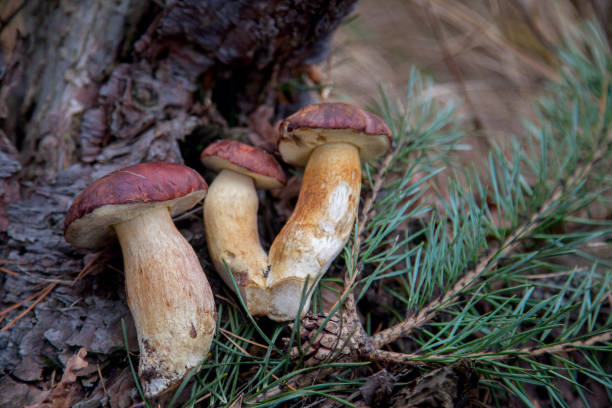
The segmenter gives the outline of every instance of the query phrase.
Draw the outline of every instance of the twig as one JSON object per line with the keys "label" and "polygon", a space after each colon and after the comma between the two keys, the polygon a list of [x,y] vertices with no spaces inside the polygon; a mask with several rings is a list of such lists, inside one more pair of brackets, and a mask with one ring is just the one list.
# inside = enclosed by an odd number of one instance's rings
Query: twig
{"label": "twig", "polygon": [[104,395],[108,397],[108,393],[107,389],[105,385],[104,378],[103,378],[99,363],[97,363],[96,366],[97,366],[97,370],[100,380],[102,387],[103,387]]}
{"label": "twig", "polygon": [[0,311],[0,316],[6,315],[9,312],[19,307],[25,303],[33,299],[43,293],[45,289],[42,289],[31,296],[16,303]]}
{"label": "twig", "polygon": [[254,341],[238,335],[230,331],[223,328],[219,328],[219,331],[230,336],[234,337],[238,339],[246,342],[250,344],[261,348],[267,350],[269,347],[260,343]]}
{"label": "twig", "polygon": [[53,283],[46,287],[43,291],[39,298],[35,301],[25,310],[1,329],[0,331],[6,331],[15,324],[22,318],[26,315],[39,303],[55,288],[57,284]]}
{"label": "twig", "polygon": [[550,354],[565,351],[570,351],[578,349],[582,347],[588,347],[598,343],[600,343],[612,341],[612,332],[607,332],[597,335],[585,340],[572,342],[561,343],[549,346],[537,348],[521,348],[516,352],[522,354],[527,354],[531,356],[539,356],[545,354]]}
{"label": "twig", "polygon": [[199,205],[194,208],[178,216],[173,218],[173,222],[178,222],[183,220],[184,219],[191,217],[193,214],[200,213],[203,211],[203,205]]}
{"label": "twig", "polygon": [[221,334],[231,343],[236,347],[244,354],[247,356],[252,357],[252,354],[251,354],[242,347],[229,336],[223,331],[221,331]]}
{"label": "twig", "polygon": [[196,399],[195,404],[197,404],[205,400],[206,399],[210,398],[212,395],[212,393],[210,392],[208,392],[197,400]]}
{"label": "twig", "polygon": [[429,363],[416,360],[415,357],[421,357],[423,356],[398,352],[388,351],[377,349],[369,352],[365,356],[368,360],[373,361],[390,364],[399,364],[417,366],[421,366],[429,364]]}
{"label": "twig", "polygon": [[497,352],[480,352],[469,354],[462,354],[458,355],[448,354],[437,354],[424,356],[416,353],[406,353],[392,352],[377,350],[369,354],[371,360],[390,363],[414,365],[425,365],[435,363],[437,359],[440,362],[451,360],[457,360],[466,358],[474,360],[478,359],[495,360],[505,360],[513,358],[520,355],[526,355],[532,357],[536,357],[547,354],[552,354],[563,352],[573,351],[583,347],[588,347],[598,343],[602,343],[612,341],[612,332],[606,332],[584,340],[554,344],[542,347],[528,347],[513,349],[509,349]]}
{"label": "twig", "polygon": [[591,171],[592,167],[605,155],[612,143],[612,131],[609,131],[599,148],[585,165],[568,178],[567,182],[559,185],[555,188],[551,196],[542,206],[540,210],[533,215],[502,243],[499,247],[492,251],[456,282],[454,286],[441,297],[436,298],[415,315],[389,328],[382,331],[371,337],[372,347],[379,348],[409,334],[414,328],[422,326],[433,319],[438,313],[441,306],[454,300],[460,293],[479,279],[484,273],[497,267],[500,260],[514,251],[520,243],[521,239],[534,230],[545,215],[560,202],[561,197],[569,187],[574,185]]}
{"label": "twig", "polygon": [[93,268],[92,267],[96,261],[97,261],[107,252],[105,251],[100,251],[88,262],[74,279],[72,282],[73,285],[75,283],[90,273]]}
{"label": "twig", "polygon": [[12,276],[19,276],[19,274],[7,268],[1,267],[0,266],[0,271],[1,271]]}

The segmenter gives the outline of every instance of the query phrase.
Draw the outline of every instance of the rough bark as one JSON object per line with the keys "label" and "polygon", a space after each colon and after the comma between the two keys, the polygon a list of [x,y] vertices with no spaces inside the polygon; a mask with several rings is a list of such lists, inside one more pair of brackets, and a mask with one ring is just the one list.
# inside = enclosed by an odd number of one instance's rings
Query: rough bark
{"label": "rough bark", "polygon": [[[120,320],[125,319],[131,343],[135,346],[132,322],[125,301],[120,253],[116,247],[94,254],[72,248],[62,237],[64,215],[73,198],[95,179],[120,167],[151,160],[181,161],[200,169],[194,158],[199,148],[214,138],[244,136],[253,130],[235,132],[249,123],[249,115],[266,109],[273,111],[272,119],[284,116],[306,102],[308,96],[284,85],[293,83],[305,66],[325,58],[331,33],[350,10],[354,0],[312,1],[289,0],[249,1],[168,1],[166,5],[148,0],[85,1],[81,0],[3,0],[0,12],[0,266],[15,273],[0,272],[0,308],[5,309],[44,290],[49,291],[42,301],[15,323],[10,323],[37,300],[37,296],[0,317],[0,406],[21,406],[34,403],[49,386],[52,372],[60,373],[67,361],[81,346],[87,348],[89,365],[71,399],[74,406],[96,406],[105,400],[112,406],[126,406],[135,394],[127,368]],[[184,219],[177,224],[199,254],[213,284],[219,284],[210,267],[201,223]],[[96,367],[100,367],[109,395],[105,395]],[[75,280],[82,269],[86,276]]]}

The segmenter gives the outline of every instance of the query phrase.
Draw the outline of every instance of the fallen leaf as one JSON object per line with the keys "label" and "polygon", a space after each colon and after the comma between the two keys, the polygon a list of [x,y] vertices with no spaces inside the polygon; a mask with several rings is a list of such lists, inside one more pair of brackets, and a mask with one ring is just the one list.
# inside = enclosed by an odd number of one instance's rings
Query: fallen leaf
{"label": "fallen leaf", "polygon": [[269,152],[275,152],[278,138],[277,126],[271,125],[270,121],[273,116],[274,110],[271,106],[261,105],[254,110],[248,117],[248,126],[253,132],[249,133],[248,138],[250,143]]}
{"label": "fallen leaf", "polygon": [[88,362],[84,359],[88,353],[85,348],[82,348],[67,361],[65,370],[58,384],[52,389],[41,394],[36,402],[32,405],[26,406],[26,408],[68,408],[71,406],[72,398],[76,389],[73,385],[79,376],[79,371],[88,366]]}

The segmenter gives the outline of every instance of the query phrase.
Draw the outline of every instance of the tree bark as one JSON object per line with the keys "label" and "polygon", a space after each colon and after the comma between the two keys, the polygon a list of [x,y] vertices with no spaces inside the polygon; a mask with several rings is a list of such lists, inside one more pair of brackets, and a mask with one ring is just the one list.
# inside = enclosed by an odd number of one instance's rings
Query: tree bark
{"label": "tree bark", "polygon": [[[355,0],[182,1],[122,0],[92,2],[83,0],[2,0],[0,7],[0,259],[0,306],[3,310],[31,298],[0,317],[0,407],[22,406],[38,402],[50,387],[52,372],[62,372],[68,359],[81,347],[87,348],[89,366],[79,372],[82,381],[73,390],[71,405],[84,407],[106,402],[112,406],[128,406],[135,394],[125,355],[121,324],[124,318],[133,347],[134,331],[125,300],[120,252],[116,246],[95,255],[72,247],[63,240],[63,217],[73,198],[92,181],[116,169],[141,162],[161,160],[185,163],[201,170],[197,152],[214,138],[227,137],[260,140],[246,127],[253,112],[270,112],[270,120],[283,117],[308,101],[308,95],[295,86],[306,66],[326,58],[333,30],[350,11]],[[211,270],[201,223],[185,218],[176,223],[199,254],[216,292],[223,287]],[[19,316],[40,299],[31,312]],[[105,380],[102,385],[97,366]]]}

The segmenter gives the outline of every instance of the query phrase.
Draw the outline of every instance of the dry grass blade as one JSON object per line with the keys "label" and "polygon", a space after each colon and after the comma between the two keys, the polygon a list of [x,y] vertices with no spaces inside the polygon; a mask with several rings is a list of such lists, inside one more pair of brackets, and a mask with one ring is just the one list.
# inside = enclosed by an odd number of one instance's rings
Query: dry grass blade
{"label": "dry grass blade", "polygon": [[497,46],[504,50],[508,50],[511,54],[515,56],[524,64],[537,72],[549,80],[555,82],[560,78],[556,70],[525,53],[520,49],[508,42],[495,24],[485,20],[477,13],[467,7],[456,2],[443,2],[439,0],[435,0],[427,3],[422,0],[415,0],[424,7],[429,3],[435,12],[439,13],[443,18],[466,30],[471,30],[475,28],[488,39]]}

